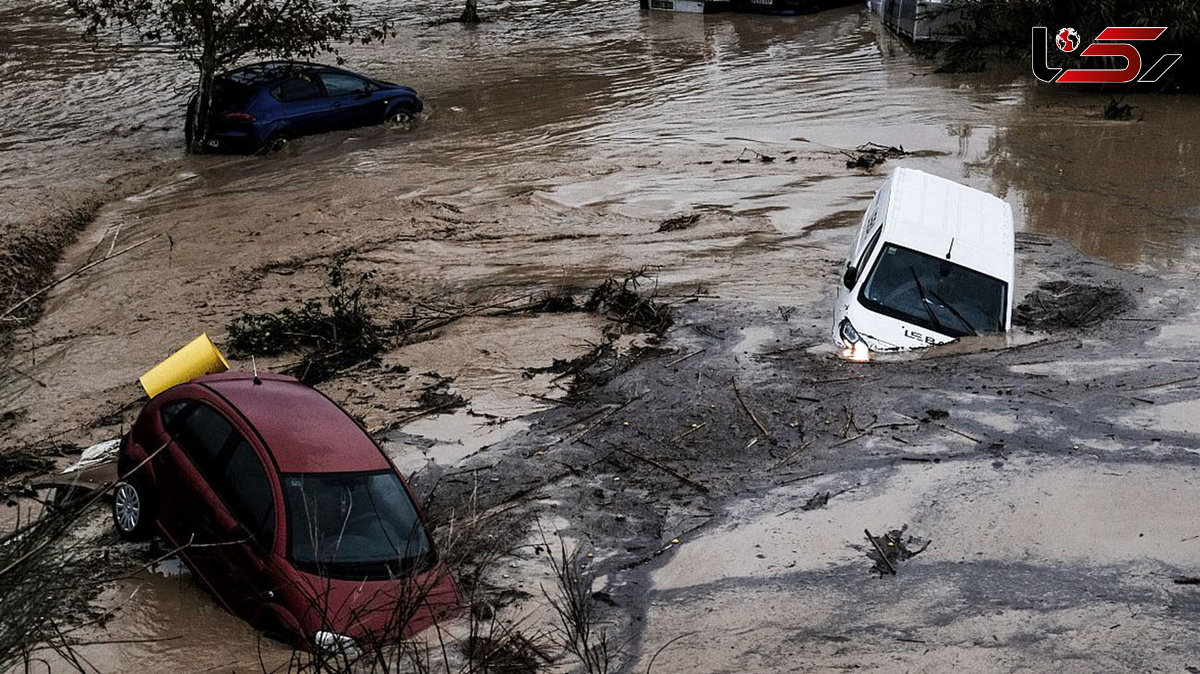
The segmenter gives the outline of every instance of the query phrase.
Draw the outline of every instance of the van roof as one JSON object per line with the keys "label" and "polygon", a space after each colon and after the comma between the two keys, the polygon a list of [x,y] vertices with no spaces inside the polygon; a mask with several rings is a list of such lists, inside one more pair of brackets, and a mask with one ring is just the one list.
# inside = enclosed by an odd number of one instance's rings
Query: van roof
{"label": "van roof", "polygon": [[1014,238],[1011,208],[1004,200],[982,191],[914,169],[899,167],[892,172],[887,215],[884,221],[883,240],[941,258],[949,257],[951,261],[992,276],[1012,285],[1014,273]]}

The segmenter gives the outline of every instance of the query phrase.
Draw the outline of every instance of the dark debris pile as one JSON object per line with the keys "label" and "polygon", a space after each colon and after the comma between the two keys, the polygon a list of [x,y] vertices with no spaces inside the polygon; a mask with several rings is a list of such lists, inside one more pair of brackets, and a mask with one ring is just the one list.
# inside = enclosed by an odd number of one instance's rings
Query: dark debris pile
{"label": "dark debris pile", "polygon": [[930,545],[931,541],[904,534],[907,530],[907,524],[898,529],[893,529],[881,535],[872,535],[869,531],[865,531],[868,541],[872,544],[867,550],[868,557],[874,561],[873,570],[881,574],[895,575],[897,565],[921,553]]}
{"label": "dark debris pile", "polygon": [[1118,287],[1088,285],[1062,280],[1042,283],[1017,306],[1013,322],[1019,326],[1042,331],[1050,331],[1088,327],[1127,310],[1134,305],[1127,293]]}

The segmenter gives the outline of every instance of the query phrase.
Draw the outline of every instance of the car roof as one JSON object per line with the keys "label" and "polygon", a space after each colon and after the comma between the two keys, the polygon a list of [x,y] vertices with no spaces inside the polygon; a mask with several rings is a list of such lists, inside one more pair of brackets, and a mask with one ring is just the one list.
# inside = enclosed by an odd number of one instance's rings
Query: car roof
{"label": "car roof", "polygon": [[253,373],[228,372],[196,378],[193,382],[215,393],[237,409],[258,432],[281,472],[296,473],[356,472],[389,469],[391,465],[365,431],[348,415],[326,396],[290,377],[272,374],[261,374],[257,385]]}
{"label": "car roof", "polygon": [[222,77],[242,84],[253,85],[269,84],[284,77],[290,70],[340,72],[358,75],[359,74],[332,66],[318,63],[296,61],[276,60],[247,64],[223,73]]}
{"label": "car roof", "polygon": [[1014,273],[1014,237],[1011,207],[1004,200],[987,193],[929,173],[900,166],[892,172],[888,211],[884,223],[883,240],[942,258],[948,257],[953,262],[979,271],[1012,284]]}

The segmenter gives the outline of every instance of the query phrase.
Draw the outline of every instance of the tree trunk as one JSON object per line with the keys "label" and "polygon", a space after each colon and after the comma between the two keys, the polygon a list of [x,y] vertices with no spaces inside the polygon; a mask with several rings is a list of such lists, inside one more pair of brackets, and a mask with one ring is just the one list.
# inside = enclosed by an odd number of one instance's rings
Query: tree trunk
{"label": "tree trunk", "polygon": [[188,140],[189,144],[188,151],[194,153],[202,152],[206,146],[208,130],[208,125],[212,104],[213,82],[215,74],[215,67],[201,64],[198,85],[193,104],[189,104],[188,113],[189,136]]}
{"label": "tree trunk", "polygon": [[460,23],[477,24],[481,22],[477,12],[477,0],[467,0],[463,11],[459,19]]}
{"label": "tree trunk", "polygon": [[201,56],[197,64],[199,69],[199,77],[194,106],[189,104],[188,117],[188,151],[194,153],[202,152],[206,146],[212,104],[213,84],[218,67],[217,58],[217,40],[214,11],[211,1],[206,1],[200,9],[203,34],[203,43]]}

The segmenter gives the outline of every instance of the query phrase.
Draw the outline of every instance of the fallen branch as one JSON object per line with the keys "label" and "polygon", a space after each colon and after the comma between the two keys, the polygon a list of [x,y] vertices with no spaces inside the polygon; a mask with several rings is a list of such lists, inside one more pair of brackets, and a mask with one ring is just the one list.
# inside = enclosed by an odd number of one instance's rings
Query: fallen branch
{"label": "fallen branch", "polygon": [[43,287],[10,307],[0,315],[0,319],[6,318],[22,306],[68,280],[77,276],[107,261],[118,257],[139,247],[160,236],[156,234],[95,261],[84,265]]}
{"label": "fallen branch", "polygon": [[748,407],[741,394],[736,381],[736,377],[731,377],[732,386],[736,396],[741,406],[765,437],[773,441],[774,439],[752,410]]}

